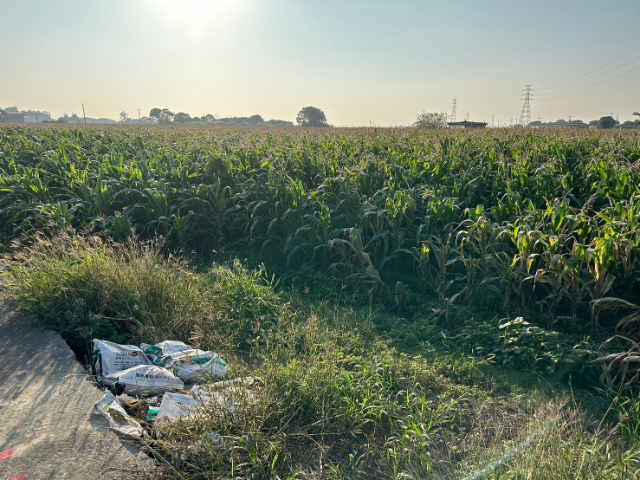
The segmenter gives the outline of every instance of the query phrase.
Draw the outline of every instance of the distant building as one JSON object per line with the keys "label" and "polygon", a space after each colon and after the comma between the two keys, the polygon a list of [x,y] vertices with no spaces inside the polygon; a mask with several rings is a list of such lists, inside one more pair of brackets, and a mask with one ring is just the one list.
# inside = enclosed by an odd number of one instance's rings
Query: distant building
{"label": "distant building", "polygon": [[489,124],[485,122],[476,122],[465,120],[464,121],[456,122],[448,122],[449,129],[450,128],[456,129],[465,128],[484,128]]}
{"label": "distant building", "polygon": [[28,110],[29,111],[20,112],[28,115],[27,122],[32,123],[40,123],[46,121],[51,121],[51,117],[49,112],[34,111]]}
{"label": "distant building", "polygon": [[12,106],[4,109],[7,114],[7,121],[14,123],[38,123],[46,121],[51,121],[51,117],[49,112],[34,111],[30,110],[24,111],[19,111],[16,106]]}
{"label": "distant building", "polygon": [[6,121],[10,123],[27,123],[29,120],[29,115],[25,112],[7,112]]}

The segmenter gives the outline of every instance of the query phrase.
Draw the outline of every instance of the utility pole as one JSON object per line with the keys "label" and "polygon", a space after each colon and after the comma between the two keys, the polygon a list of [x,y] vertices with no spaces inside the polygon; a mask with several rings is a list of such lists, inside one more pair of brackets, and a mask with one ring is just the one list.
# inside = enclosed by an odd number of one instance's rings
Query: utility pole
{"label": "utility pole", "polygon": [[467,122],[469,119],[469,112],[467,112],[466,117]]}
{"label": "utility pole", "polygon": [[81,102],[82,107],[83,111],[83,116],[85,125],[87,123],[86,120],[85,110],[83,102]]}
{"label": "utility pole", "polygon": [[456,122],[456,117],[457,103],[457,99],[453,99],[452,104],[451,122]]}
{"label": "utility pole", "polygon": [[141,110],[138,106],[138,115],[139,125],[141,124],[140,113]]}
{"label": "utility pole", "polygon": [[524,94],[524,102],[520,117],[520,124],[523,126],[527,126],[531,121],[530,116],[531,118],[530,111],[530,102],[532,95],[532,85],[525,85]]}

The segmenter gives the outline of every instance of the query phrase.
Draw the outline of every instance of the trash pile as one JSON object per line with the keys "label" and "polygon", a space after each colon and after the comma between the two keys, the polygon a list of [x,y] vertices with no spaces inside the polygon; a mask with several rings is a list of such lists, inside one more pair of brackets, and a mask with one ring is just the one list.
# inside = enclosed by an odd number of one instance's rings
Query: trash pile
{"label": "trash pile", "polygon": [[[253,377],[224,380],[229,374],[229,366],[217,353],[193,348],[182,342],[169,340],[153,345],[121,345],[103,340],[93,340],[94,370],[98,383],[108,388],[105,394],[96,404],[97,410],[108,419],[111,428],[127,436],[139,439],[152,440],[142,424],[146,415],[146,425],[156,425],[181,419],[193,418],[198,412],[200,407],[207,405],[215,407],[212,411],[223,417],[232,418],[240,412],[244,405],[254,400],[254,393],[247,389],[261,380]],[[139,421],[132,417],[127,411],[138,413]],[[140,417],[139,405],[144,405],[144,415]],[[216,436],[216,443],[221,440]]]}

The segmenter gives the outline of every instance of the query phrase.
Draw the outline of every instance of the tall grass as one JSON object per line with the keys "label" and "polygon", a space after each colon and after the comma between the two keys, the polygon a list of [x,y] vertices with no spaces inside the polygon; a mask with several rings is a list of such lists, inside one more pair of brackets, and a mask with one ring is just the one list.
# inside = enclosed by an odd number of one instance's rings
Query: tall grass
{"label": "tall grass", "polygon": [[64,232],[54,237],[41,235],[30,238],[24,246],[14,245],[14,253],[5,255],[3,260],[11,276],[8,288],[23,310],[33,315],[42,325],[57,331],[79,352],[89,344],[92,337],[121,342],[157,342],[170,338],[180,338],[200,347],[231,354],[247,353],[278,320],[286,308],[265,282],[262,270],[248,272],[238,262],[213,266],[206,275],[196,273],[183,258],[162,254],[159,240],[144,242],[133,239],[121,244],[94,236],[82,236]]}

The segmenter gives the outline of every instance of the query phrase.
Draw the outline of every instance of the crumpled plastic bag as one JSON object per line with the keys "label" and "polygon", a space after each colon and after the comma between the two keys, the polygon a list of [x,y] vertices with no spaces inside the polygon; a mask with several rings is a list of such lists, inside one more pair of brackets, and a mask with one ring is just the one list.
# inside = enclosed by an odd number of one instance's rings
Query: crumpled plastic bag
{"label": "crumpled plastic bag", "polygon": [[147,365],[150,363],[143,351],[139,347],[132,345],[120,345],[110,341],[93,339],[93,351],[96,359],[95,366],[95,373],[100,381],[104,381],[105,384],[109,384],[110,379],[112,379],[117,372],[140,365]]}
{"label": "crumpled plastic bag", "polygon": [[137,438],[146,437],[143,427],[135,420],[129,416],[117,401],[115,396],[109,391],[106,391],[104,395],[98,401],[96,405],[98,412],[108,419],[111,428],[125,435]]}
{"label": "crumpled plastic bag", "polygon": [[155,345],[143,344],[140,347],[148,357],[153,364],[174,370],[175,374],[185,382],[195,382],[206,378],[223,379],[228,375],[229,369],[228,365],[217,353],[209,351],[205,351],[191,347],[179,341],[166,340]]}
{"label": "crumpled plastic bag", "polygon": [[159,423],[162,421],[172,421],[187,418],[197,413],[197,410],[199,406],[203,405],[203,400],[189,395],[174,393],[165,393],[161,402],[158,413],[155,421]]}
{"label": "crumpled plastic bag", "polygon": [[190,395],[169,392],[164,394],[161,402],[156,420],[158,422],[192,418],[200,411],[201,407],[205,407],[207,415],[215,415],[221,418],[233,418],[239,415],[257,400],[254,392],[247,388],[261,381],[258,377],[244,377],[208,385],[194,385],[190,391]]}
{"label": "crumpled plastic bag", "polygon": [[186,382],[195,382],[202,379],[211,377],[217,379],[222,379],[226,378],[229,372],[229,366],[217,353],[213,352],[193,349],[188,351],[183,352],[184,354],[176,359],[173,364],[174,370],[177,376]]}
{"label": "crumpled plastic bag", "polygon": [[164,367],[169,367],[173,365],[174,360],[184,354],[185,351],[194,350],[193,348],[179,341],[166,340],[155,345],[151,345],[143,343],[140,347],[154,365],[158,365]]}
{"label": "crumpled plastic bag", "polygon": [[171,372],[168,369],[153,365],[139,365],[119,372],[109,381],[116,384],[124,387],[124,392],[128,395],[156,395],[171,391],[179,391],[184,389],[184,383]]}

